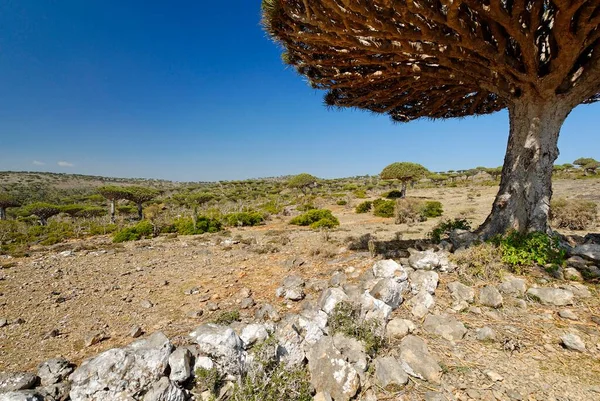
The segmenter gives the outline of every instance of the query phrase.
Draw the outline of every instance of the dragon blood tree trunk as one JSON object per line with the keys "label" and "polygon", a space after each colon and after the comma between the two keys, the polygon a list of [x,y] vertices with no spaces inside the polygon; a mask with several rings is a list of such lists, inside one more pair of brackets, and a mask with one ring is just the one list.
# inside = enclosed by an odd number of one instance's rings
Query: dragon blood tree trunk
{"label": "dragon blood tree trunk", "polygon": [[510,133],[501,179],[499,191],[494,202],[491,214],[478,230],[478,234],[484,239],[506,232],[513,229],[522,232],[550,232],[548,221],[552,191],[552,175],[554,162],[559,154],[557,143],[561,126],[571,110],[571,106],[566,106],[557,101],[546,101],[531,97],[523,97],[509,107]]}

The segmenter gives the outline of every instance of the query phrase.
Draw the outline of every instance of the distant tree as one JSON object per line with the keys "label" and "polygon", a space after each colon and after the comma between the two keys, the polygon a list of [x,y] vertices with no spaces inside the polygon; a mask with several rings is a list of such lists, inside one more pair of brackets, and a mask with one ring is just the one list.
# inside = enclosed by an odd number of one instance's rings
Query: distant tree
{"label": "distant tree", "polygon": [[19,207],[20,203],[11,195],[7,193],[0,193],[0,220],[6,220],[6,209],[13,207]]}
{"label": "distant tree", "polygon": [[499,178],[501,176],[502,172],[502,166],[498,166],[500,167],[490,168],[485,168],[485,172],[492,176],[492,179],[495,180]]}
{"label": "distant tree", "polygon": [[101,207],[91,206],[85,208],[79,212],[77,214],[78,217],[83,217],[87,218],[98,217],[102,216],[106,214],[106,210]]}
{"label": "distant tree", "polygon": [[137,205],[138,215],[138,219],[141,220],[143,219],[143,203],[150,201],[157,197],[159,195],[159,191],[150,188],[137,186],[133,186],[129,187],[126,187],[126,191],[123,197],[125,199],[135,203]]}
{"label": "distant tree", "polygon": [[592,158],[579,158],[572,163],[577,166],[581,167],[586,175],[589,173],[595,174],[597,169],[600,167],[600,163],[594,159]]}
{"label": "distant tree", "polygon": [[448,175],[439,173],[434,173],[427,176],[427,177],[437,185],[440,185],[446,181],[450,178]]}
{"label": "distant tree", "polygon": [[406,194],[406,187],[409,182],[416,181],[425,176],[430,172],[420,164],[408,162],[396,162],[385,167],[380,174],[380,178],[384,180],[398,180],[402,182],[401,198],[405,198]]}
{"label": "distant tree", "polygon": [[318,178],[314,176],[307,173],[302,173],[292,177],[288,181],[288,187],[298,189],[300,189],[305,196],[308,190],[316,186],[319,180]]}
{"label": "distant tree", "polygon": [[26,215],[32,215],[37,216],[39,220],[41,225],[43,226],[47,225],[47,221],[49,218],[58,214],[61,212],[61,207],[56,205],[41,202],[37,202],[25,206],[24,211]]}
{"label": "distant tree", "polygon": [[98,193],[107,199],[110,203],[110,214],[111,222],[114,223],[115,221],[116,205],[116,201],[124,199],[127,194],[127,190],[125,187],[115,186],[102,186],[97,189]]}
{"label": "distant tree", "polygon": [[396,122],[407,122],[419,119],[443,119],[488,114],[508,108],[510,131],[500,186],[489,217],[477,231],[481,238],[486,239],[513,229],[522,233],[535,231],[550,233],[548,218],[552,193],[552,167],[558,155],[558,137],[564,121],[576,106],[600,101],[600,3],[596,0],[399,0],[393,1],[373,0],[262,0],[263,26],[284,50],[282,59],[306,79],[312,88],[326,90],[325,104],[330,107],[358,108],[389,115]]}
{"label": "distant tree", "polygon": [[79,213],[83,211],[86,207],[87,206],[83,205],[71,204],[73,205],[69,205],[61,206],[61,212],[67,214],[71,217],[78,217]]}

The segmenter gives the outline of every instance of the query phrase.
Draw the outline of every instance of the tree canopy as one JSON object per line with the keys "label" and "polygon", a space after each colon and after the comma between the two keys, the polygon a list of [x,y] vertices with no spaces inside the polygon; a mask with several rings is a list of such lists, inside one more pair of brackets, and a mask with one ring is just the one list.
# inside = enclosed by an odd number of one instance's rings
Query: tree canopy
{"label": "tree canopy", "polygon": [[318,178],[310,174],[306,173],[302,173],[292,177],[288,181],[288,187],[293,188],[300,189],[304,193],[306,193],[306,190],[312,186],[316,185],[318,181]]}
{"label": "tree canopy", "polygon": [[380,175],[381,179],[388,180],[399,180],[404,182],[417,180],[426,176],[429,172],[425,167],[417,163],[405,162],[397,162],[389,165],[385,167],[382,171]]}
{"label": "tree canopy", "polygon": [[61,211],[61,207],[56,205],[51,204],[42,202],[37,202],[28,205],[24,207],[25,214],[37,216],[39,218],[42,225],[46,225],[47,219],[60,213]]}

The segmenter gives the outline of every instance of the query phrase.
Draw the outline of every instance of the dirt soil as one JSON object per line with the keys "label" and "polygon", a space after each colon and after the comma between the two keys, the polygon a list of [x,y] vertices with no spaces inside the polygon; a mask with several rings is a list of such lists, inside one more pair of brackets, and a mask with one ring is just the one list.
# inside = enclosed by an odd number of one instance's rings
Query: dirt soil
{"label": "dirt soil", "polygon": [[[131,327],[138,325],[147,333],[161,331],[176,341],[201,323],[212,320],[223,311],[238,309],[242,288],[250,289],[257,306],[240,312],[243,319],[249,320],[258,306],[269,303],[283,312],[297,308],[299,304],[288,304],[275,297],[275,290],[286,275],[297,274],[307,279],[315,278],[328,280],[333,272],[341,270],[354,277],[372,265],[374,261],[366,251],[348,249],[353,240],[367,233],[382,241],[392,240],[401,234],[403,239],[422,238],[441,218],[468,217],[476,227],[490,211],[497,187],[476,186],[469,188],[449,188],[409,190],[409,196],[442,201],[445,216],[412,226],[393,224],[393,219],[376,218],[369,214],[355,214],[352,209],[361,199],[346,206],[321,205],[332,209],[341,222],[340,228],[327,234],[287,225],[288,217],[275,218],[262,227],[233,229],[228,233],[172,238],[164,237],[119,245],[112,244],[109,237],[97,237],[82,241],[75,241],[34,253],[31,258],[0,260],[0,321],[5,318],[10,324],[0,328],[0,371],[33,370],[40,362],[60,355],[77,363],[104,350],[131,343]],[[589,319],[600,314],[600,306],[595,287],[590,285],[595,297],[578,303],[570,309],[579,316],[580,321],[568,321],[557,316],[559,308],[545,307],[530,302],[526,310],[508,306],[498,311],[484,310],[483,314],[461,314],[459,319],[472,329],[490,325],[505,338],[516,339],[524,345],[521,352],[506,352],[499,343],[480,343],[472,337],[453,345],[442,339],[429,338],[431,351],[444,363],[447,380],[459,388],[479,390],[481,399],[494,399],[493,390],[483,372],[490,368],[504,377],[503,386],[517,389],[529,400],[559,399],[563,400],[595,399],[579,392],[578,385],[599,386],[596,400],[600,400],[600,326]],[[600,179],[555,182],[555,197],[580,198],[600,201]],[[586,342],[589,353],[576,353],[562,349],[557,340],[564,330],[576,330]],[[442,310],[451,304],[444,284],[457,278],[443,275],[436,301]],[[95,332],[103,332],[111,338],[86,347],[86,339]],[[417,395],[429,390],[428,385],[415,382],[408,387]],[[220,310],[209,312],[207,302],[216,302]],[[408,308],[400,308],[395,314],[409,318]],[[184,294],[195,287],[200,291],[191,295]],[[308,298],[315,298],[318,294],[309,292]],[[529,277],[531,283],[540,278]]]}

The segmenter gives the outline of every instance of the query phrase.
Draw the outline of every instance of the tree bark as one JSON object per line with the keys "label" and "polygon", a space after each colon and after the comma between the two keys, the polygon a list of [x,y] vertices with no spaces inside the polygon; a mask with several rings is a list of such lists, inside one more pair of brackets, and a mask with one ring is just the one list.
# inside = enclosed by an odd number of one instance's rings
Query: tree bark
{"label": "tree bark", "polygon": [[140,201],[140,203],[137,203],[138,215],[138,220],[143,220],[143,205]]}
{"label": "tree bark", "polygon": [[6,220],[6,212],[4,207],[0,207],[0,220]]}
{"label": "tree bark", "polygon": [[406,197],[407,183],[406,181],[402,181],[402,184],[400,198],[403,199]]}
{"label": "tree bark", "polygon": [[498,234],[503,234],[511,230],[522,232],[531,232],[536,231],[550,233],[548,219],[552,194],[552,174],[554,162],[559,154],[557,143],[561,126],[571,110],[571,105],[561,103],[557,98],[552,101],[545,101],[532,97],[523,97],[509,107],[510,127],[510,134],[500,182],[500,187],[490,215],[477,231],[483,240]]}
{"label": "tree bark", "polygon": [[115,223],[115,199],[111,199],[110,202],[110,211],[111,223]]}

